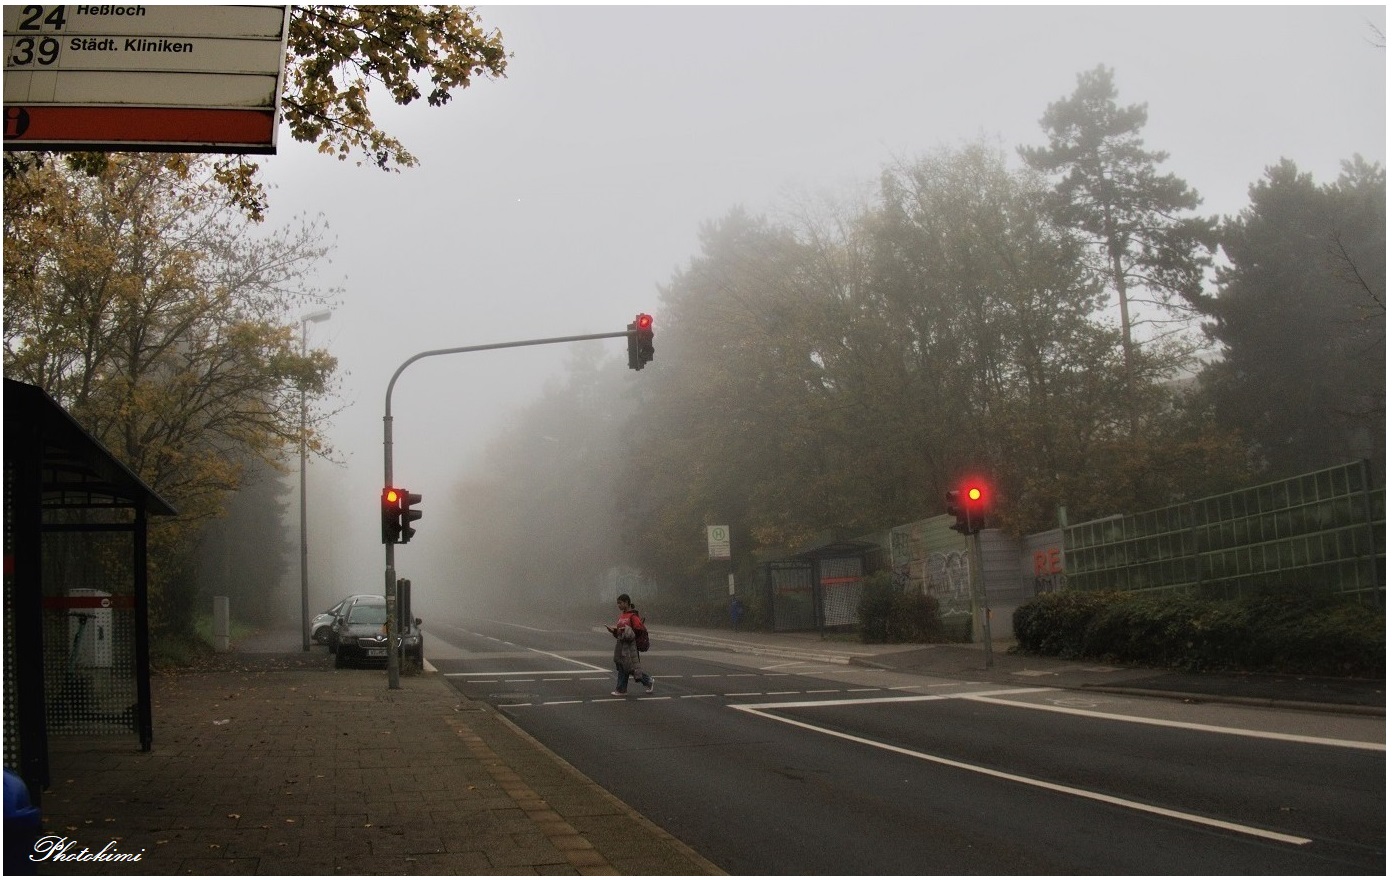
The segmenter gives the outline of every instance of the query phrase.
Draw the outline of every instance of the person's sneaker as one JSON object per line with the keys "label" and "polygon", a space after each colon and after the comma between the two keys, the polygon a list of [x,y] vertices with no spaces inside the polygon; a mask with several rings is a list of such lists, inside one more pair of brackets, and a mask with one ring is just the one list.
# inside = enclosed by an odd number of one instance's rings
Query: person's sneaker
{"label": "person's sneaker", "polygon": [[621,697],[626,696],[626,692],[617,690],[611,692],[611,696]]}
{"label": "person's sneaker", "polygon": [[654,690],[654,682],[651,681],[649,685],[646,688],[646,694],[652,694]]}

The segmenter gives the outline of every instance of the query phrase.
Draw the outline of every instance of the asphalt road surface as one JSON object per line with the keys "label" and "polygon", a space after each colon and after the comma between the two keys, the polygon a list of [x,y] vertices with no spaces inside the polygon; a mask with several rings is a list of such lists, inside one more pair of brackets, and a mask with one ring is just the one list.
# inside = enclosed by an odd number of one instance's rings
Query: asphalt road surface
{"label": "asphalt road surface", "polygon": [[554,627],[484,620],[434,624],[427,637],[430,661],[463,695],[488,701],[574,766],[729,873],[745,875],[908,874],[1054,874],[1337,875],[1385,872],[1384,720],[1354,724],[1340,716],[1179,703],[888,672],[832,663],[665,643],[660,631],[644,661],[658,682],[652,695],[632,683],[627,698],[613,698],[612,647],[598,617],[596,624]]}

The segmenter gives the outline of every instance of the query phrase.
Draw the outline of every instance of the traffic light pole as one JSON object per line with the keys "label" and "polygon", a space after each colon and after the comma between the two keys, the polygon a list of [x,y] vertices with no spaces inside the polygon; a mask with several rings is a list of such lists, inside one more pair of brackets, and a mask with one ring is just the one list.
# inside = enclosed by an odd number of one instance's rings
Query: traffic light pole
{"label": "traffic light pole", "polygon": [[[619,337],[629,337],[633,332],[627,331],[527,340],[424,351],[409,358],[398,367],[391,377],[386,390],[384,420],[384,489],[393,487],[392,393],[397,380],[408,366],[427,357],[452,354]],[[389,640],[389,651],[387,661],[388,689],[398,689],[400,673],[400,648],[397,644],[396,601],[395,543],[385,543],[385,596],[387,604],[387,629]]]}
{"label": "traffic light pole", "polygon": [[983,636],[985,655],[985,667],[992,669],[994,664],[992,650],[991,619],[991,609],[988,598],[986,580],[983,567],[982,545],[977,531],[969,535],[973,565],[971,581],[976,587],[982,616]]}

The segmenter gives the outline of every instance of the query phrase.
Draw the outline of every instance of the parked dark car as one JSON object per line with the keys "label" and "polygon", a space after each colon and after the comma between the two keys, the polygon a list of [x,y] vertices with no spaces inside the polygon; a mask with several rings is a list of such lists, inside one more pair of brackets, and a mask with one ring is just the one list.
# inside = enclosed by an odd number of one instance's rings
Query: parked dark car
{"label": "parked dark car", "polygon": [[334,622],[337,617],[352,601],[362,598],[370,598],[374,596],[362,595],[351,595],[341,600],[329,609],[316,615],[311,622],[311,637],[315,643],[332,646],[332,638],[334,634]]}
{"label": "parked dark car", "polygon": [[[341,668],[351,664],[369,661],[387,663],[389,644],[386,632],[387,608],[384,596],[356,596],[336,618],[330,645],[335,655],[335,667]],[[425,661],[419,618],[400,625],[406,664],[420,669]]]}

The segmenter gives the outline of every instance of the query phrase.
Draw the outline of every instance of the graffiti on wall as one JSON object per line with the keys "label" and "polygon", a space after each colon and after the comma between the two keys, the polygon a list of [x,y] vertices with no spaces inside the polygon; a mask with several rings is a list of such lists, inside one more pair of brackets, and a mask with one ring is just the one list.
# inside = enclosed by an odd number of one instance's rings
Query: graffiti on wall
{"label": "graffiti on wall", "polygon": [[909,591],[933,596],[938,601],[941,614],[968,614],[972,609],[969,556],[966,550],[928,551],[922,535],[922,522],[892,530],[890,536],[891,572],[898,585]]}
{"label": "graffiti on wall", "polygon": [[1037,595],[1060,590],[1065,586],[1065,576],[1062,561],[1062,553],[1059,545],[1031,550],[1032,564],[1033,594]]}

